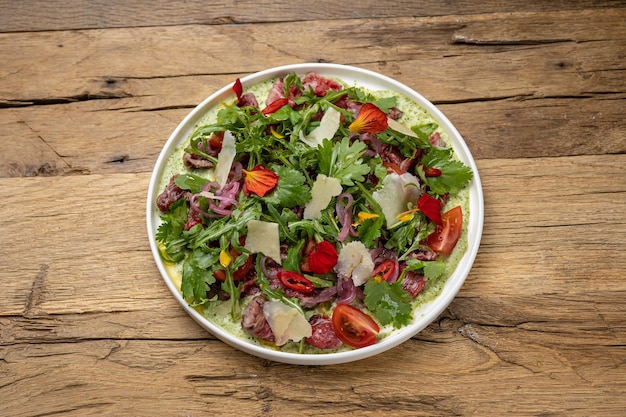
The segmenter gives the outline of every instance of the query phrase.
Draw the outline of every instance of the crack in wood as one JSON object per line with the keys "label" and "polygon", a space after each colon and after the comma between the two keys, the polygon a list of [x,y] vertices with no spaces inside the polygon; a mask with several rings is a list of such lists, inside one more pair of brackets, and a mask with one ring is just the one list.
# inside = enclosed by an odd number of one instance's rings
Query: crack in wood
{"label": "crack in wood", "polygon": [[51,105],[66,104],[93,100],[97,100],[120,99],[133,97],[133,95],[127,93],[115,94],[102,93],[94,94],[85,93],[77,95],[64,97],[48,98],[21,99],[17,100],[6,100],[0,101],[0,108],[14,108],[21,107],[40,106]]}
{"label": "crack in wood", "polygon": [[45,283],[49,268],[49,265],[45,264],[41,266],[39,271],[34,280],[27,298],[23,312],[23,317],[28,318],[35,317],[39,312],[38,306],[44,300],[45,288]]}

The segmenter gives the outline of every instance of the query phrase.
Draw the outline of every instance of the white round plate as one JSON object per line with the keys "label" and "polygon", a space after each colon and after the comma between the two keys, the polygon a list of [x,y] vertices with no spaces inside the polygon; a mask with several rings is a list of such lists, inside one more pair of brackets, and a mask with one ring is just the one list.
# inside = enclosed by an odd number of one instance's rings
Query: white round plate
{"label": "white round plate", "polygon": [[455,271],[448,279],[437,297],[414,311],[414,320],[412,324],[395,331],[375,344],[368,347],[335,353],[303,354],[282,352],[255,345],[236,337],[209,321],[194,309],[190,307],[170,278],[159,254],[155,237],[160,220],[156,199],[161,190],[157,189],[161,179],[167,160],[176,148],[187,140],[195,125],[206,112],[221,102],[235,99],[231,84],[225,86],[206,99],[191,111],[172,133],[158,157],[150,182],[147,199],[147,229],[152,253],[163,279],[173,295],[185,311],[203,327],[224,342],[247,353],[263,358],[284,363],[307,365],[322,365],[343,363],[363,359],[388,350],[404,342],[426,327],[442,313],[452,301],[460,289],[469,273],[475,259],[482,235],[484,214],[482,189],[476,164],[465,142],[457,130],[442,112],[421,95],[405,85],[386,76],[367,70],[351,66],[320,63],[307,63],[282,66],[261,71],[240,79],[244,88],[273,78],[285,76],[293,72],[303,75],[309,72],[315,72],[322,76],[341,79],[350,85],[354,84],[373,90],[387,90],[394,91],[413,100],[427,110],[447,133],[459,158],[473,170],[473,178],[470,184],[470,212],[468,226],[468,249],[460,261]]}

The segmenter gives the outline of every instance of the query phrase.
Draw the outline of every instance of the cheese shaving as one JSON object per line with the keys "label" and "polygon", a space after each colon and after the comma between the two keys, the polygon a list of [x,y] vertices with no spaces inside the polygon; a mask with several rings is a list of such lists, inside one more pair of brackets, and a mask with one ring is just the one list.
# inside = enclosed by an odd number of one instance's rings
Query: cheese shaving
{"label": "cheese shaving", "polygon": [[244,247],[246,249],[253,253],[262,253],[271,258],[279,264],[281,264],[279,231],[279,227],[277,223],[260,221],[258,220],[250,220],[247,224],[248,231]]}
{"label": "cheese shaving", "polygon": [[305,337],[310,337],[312,334],[312,328],[310,324],[302,314],[297,310],[287,305],[280,301],[268,301],[263,306],[263,313],[274,335],[276,346],[282,346],[290,340],[296,342]]}
{"label": "cheese shaving", "polygon": [[328,206],[332,198],[338,196],[343,191],[339,180],[333,177],[329,177],[319,173],[311,189],[312,199],[307,203],[303,214],[303,218],[309,220],[321,218],[321,211]]}
{"label": "cheese shaving", "polygon": [[222,143],[222,148],[218,156],[218,160],[215,169],[215,176],[216,180],[222,189],[226,183],[236,154],[235,145],[235,136],[229,131],[225,131]]}
{"label": "cheese shaving", "polygon": [[316,147],[322,144],[324,139],[332,139],[340,126],[341,117],[341,113],[336,110],[332,107],[329,107],[320,120],[320,125],[307,135],[304,135],[302,131],[299,132],[299,136],[301,141],[312,147]]}
{"label": "cheese shaving", "polygon": [[381,207],[386,219],[387,228],[392,226],[400,221],[397,216],[407,211],[408,202],[416,203],[420,195],[420,188],[419,179],[410,173],[406,173],[399,175],[396,173],[390,173],[384,179],[380,189],[372,193],[373,198]]}

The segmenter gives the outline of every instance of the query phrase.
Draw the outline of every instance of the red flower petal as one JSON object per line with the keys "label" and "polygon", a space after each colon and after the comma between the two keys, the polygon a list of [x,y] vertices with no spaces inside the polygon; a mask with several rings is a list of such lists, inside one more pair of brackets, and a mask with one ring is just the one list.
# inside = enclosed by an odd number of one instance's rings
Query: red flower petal
{"label": "red flower petal", "polygon": [[441,201],[433,197],[426,193],[424,193],[418,200],[417,205],[420,211],[421,211],[431,220],[438,225],[442,225],[441,212]]}
{"label": "red flower petal", "polygon": [[277,184],[279,178],[278,175],[271,170],[266,168],[261,165],[259,165],[249,171],[247,170],[243,170],[244,176],[244,184],[247,190],[261,197],[262,197],[274,188]]}
{"label": "red flower petal", "polygon": [[243,91],[242,83],[241,82],[239,78],[237,78],[232,88],[235,93],[237,97],[237,103],[239,104]]}
{"label": "red flower petal", "polygon": [[371,103],[365,103],[361,108],[358,116],[349,127],[350,131],[358,133],[369,133],[376,134],[382,132],[387,129],[388,125],[387,115],[375,105]]}
{"label": "red flower petal", "polygon": [[280,109],[284,106],[288,104],[289,100],[286,98],[279,98],[271,103],[261,111],[265,115],[266,115],[274,113]]}
{"label": "red flower petal", "polygon": [[309,256],[309,267],[312,272],[322,274],[330,272],[338,262],[338,254],[334,246],[327,241],[322,241],[312,251]]}

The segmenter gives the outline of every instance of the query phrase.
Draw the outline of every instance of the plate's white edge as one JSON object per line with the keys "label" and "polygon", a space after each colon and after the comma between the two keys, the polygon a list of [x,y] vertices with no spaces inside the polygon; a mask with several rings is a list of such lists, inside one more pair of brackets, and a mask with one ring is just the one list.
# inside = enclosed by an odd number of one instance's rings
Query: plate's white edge
{"label": "plate's white edge", "polygon": [[155,206],[155,200],[159,190],[157,190],[166,160],[176,146],[186,139],[187,134],[180,136],[185,131],[190,131],[198,120],[212,106],[232,96],[232,84],[225,86],[210,96],[193,109],[170,135],[157,160],[150,181],[146,206],[148,238],[153,256],[161,275],[169,289],[179,303],[194,320],[224,342],[240,350],[262,358],[291,364],[312,365],[326,365],[343,363],[366,358],[382,352],[407,340],[422,330],[442,313],[456,296],[463,284],[477,255],[482,235],[484,220],[484,207],[482,186],[476,164],[467,145],[455,127],[441,111],[420,94],[407,86],[391,78],[372,71],[347,65],[316,63],[309,63],[282,66],[261,71],[240,79],[244,87],[267,79],[285,75],[291,72],[302,73],[313,71],[323,75],[336,77],[348,82],[356,82],[369,88],[394,90],[411,98],[426,109],[448,133],[457,154],[462,161],[471,167],[474,175],[470,185],[470,216],[468,226],[468,250],[460,261],[455,271],[446,282],[440,295],[427,304],[432,308],[425,314],[415,318],[416,323],[410,326],[412,331],[392,334],[376,344],[368,347],[350,351],[326,354],[299,354],[273,351],[263,347],[245,343],[210,322],[194,309],[189,306],[171,280],[160,258],[154,237],[159,219]]}

